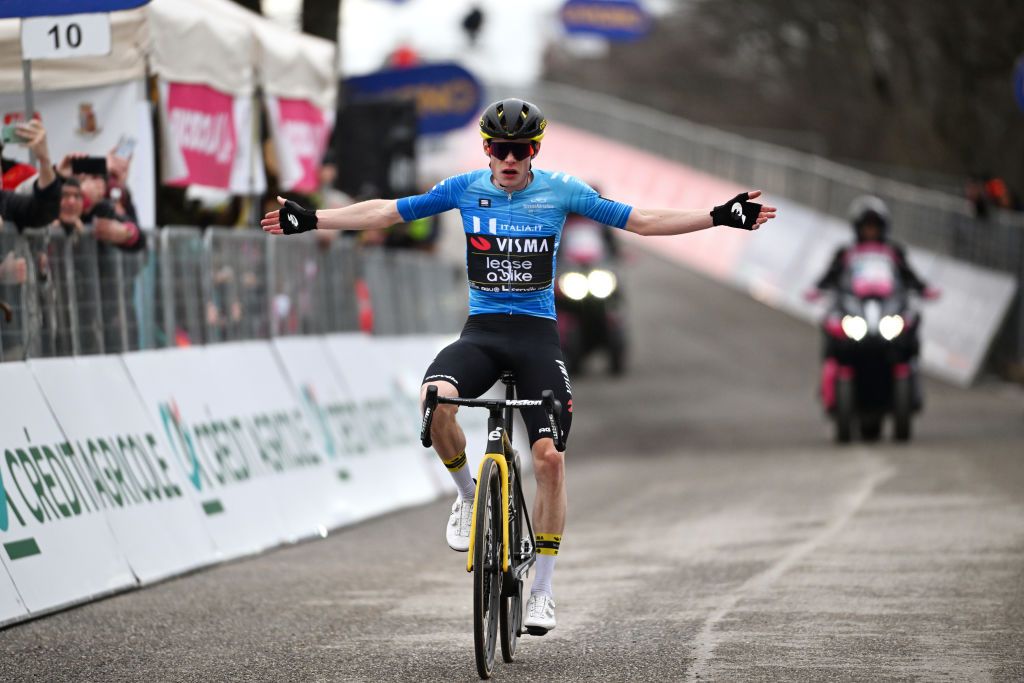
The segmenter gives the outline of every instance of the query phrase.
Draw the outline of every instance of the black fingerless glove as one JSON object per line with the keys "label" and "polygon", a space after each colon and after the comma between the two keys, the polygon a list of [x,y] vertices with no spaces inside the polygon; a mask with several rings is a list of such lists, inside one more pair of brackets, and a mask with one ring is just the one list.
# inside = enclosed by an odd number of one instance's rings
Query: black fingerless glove
{"label": "black fingerless glove", "polygon": [[304,208],[297,203],[291,200],[287,200],[280,210],[279,221],[284,234],[288,235],[300,233],[316,229],[317,227],[317,218],[315,210]]}
{"label": "black fingerless glove", "polygon": [[753,230],[762,205],[758,203],[748,201],[749,195],[746,193],[742,193],[722,205],[714,207],[710,213],[715,226],[727,226],[747,230]]}

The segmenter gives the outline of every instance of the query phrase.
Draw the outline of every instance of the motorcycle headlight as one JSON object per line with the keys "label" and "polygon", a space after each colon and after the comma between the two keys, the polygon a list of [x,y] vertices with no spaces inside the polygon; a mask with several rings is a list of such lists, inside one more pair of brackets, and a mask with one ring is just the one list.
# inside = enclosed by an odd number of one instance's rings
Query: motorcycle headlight
{"label": "motorcycle headlight", "polygon": [[604,270],[593,270],[589,275],[587,279],[590,293],[597,298],[604,299],[611,295],[615,290],[617,286],[617,281],[616,277],[612,272]]}
{"label": "motorcycle headlight", "polygon": [[860,341],[867,334],[868,328],[867,323],[863,317],[848,315],[843,317],[841,324],[842,329],[846,336],[855,341]]}
{"label": "motorcycle headlight", "polygon": [[569,272],[560,276],[559,281],[559,286],[562,292],[570,299],[578,301],[586,297],[590,289],[588,279],[584,274],[577,272]]}
{"label": "motorcycle headlight", "polygon": [[882,317],[879,323],[879,331],[883,338],[887,340],[892,340],[901,334],[905,326],[905,321],[900,315],[890,315]]}

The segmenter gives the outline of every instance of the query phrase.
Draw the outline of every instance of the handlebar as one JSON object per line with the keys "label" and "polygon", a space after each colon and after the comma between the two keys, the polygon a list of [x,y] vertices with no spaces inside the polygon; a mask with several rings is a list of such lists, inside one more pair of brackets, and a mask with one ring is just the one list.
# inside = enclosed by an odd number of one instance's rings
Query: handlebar
{"label": "handlebar", "polygon": [[565,446],[560,425],[560,419],[562,407],[560,401],[554,398],[554,394],[552,390],[544,390],[542,393],[542,404],[547,415],[555,447],[558,452],[565,452]]}
{"label": "handlebar", "polygon": [[430,435],[433,416],[435,410],[438,403],[438,394],[436,385],[432,385],[427,388],[426,397],[424,403],[424,410],[421,425],[420,439],[423,446],[426,448],[432,447],[432,440]]}
{"label": "handlebar", "polygon": [[422,445],[428,448],[432,446],[432,440],[430,435],[433,416],[439,404],[486,408],[492,411],[499,411],[506,408],[542,407],[546,412],[556,448],[560,452],[565,450],[565,445],[561,435],[560,418],[562,405],[555,397],[552,390],[543,391],[541,400],[525,399],[473,399],[439,396],[435,384],[427,387],[420,437]]}

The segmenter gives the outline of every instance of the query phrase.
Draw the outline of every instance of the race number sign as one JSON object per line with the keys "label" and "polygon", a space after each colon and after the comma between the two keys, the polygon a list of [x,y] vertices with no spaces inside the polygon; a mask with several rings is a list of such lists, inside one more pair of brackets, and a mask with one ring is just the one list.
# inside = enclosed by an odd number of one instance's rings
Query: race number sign
{"label": "race number sign", "polygon": [[108,55],[111,50],[111,31],[109,14],[79,14],[56,17],[35,17],[22,20],[21,37],[22,58],[34,60],[39,59],[62,59]]}

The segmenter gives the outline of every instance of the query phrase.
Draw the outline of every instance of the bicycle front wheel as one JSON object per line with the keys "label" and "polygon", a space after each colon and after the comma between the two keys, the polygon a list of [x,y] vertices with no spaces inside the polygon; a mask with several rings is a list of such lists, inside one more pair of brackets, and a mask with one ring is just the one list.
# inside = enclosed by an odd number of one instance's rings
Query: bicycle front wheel
{"label": "bicycle front wheel", "polygon": [[501,599],[501,564],[502,532],[500,476],[497,464],[490,458],[484,460],[480,473],[478,494],[474,511],[474,569],[473,573],[474,593],[474,634],[475,656],[478,673],[482,679],[490,678],[494,663]]}
{"label": "bicycle front wheel", "polygon": [[521,507],[522,503],[521,496],[516,494],[519,490],[517,478],[518,468],[518,455],[509,467],[510,491],[509,520],[509,540],[511,560],[508,573],[503,575],[500,621],[500,639],[503,661],[513,663],[522,626],[523,607],[522,602],[523,582],[515,579],[513,571],[520,563],[519,555],[522,551],[523,513]]}

